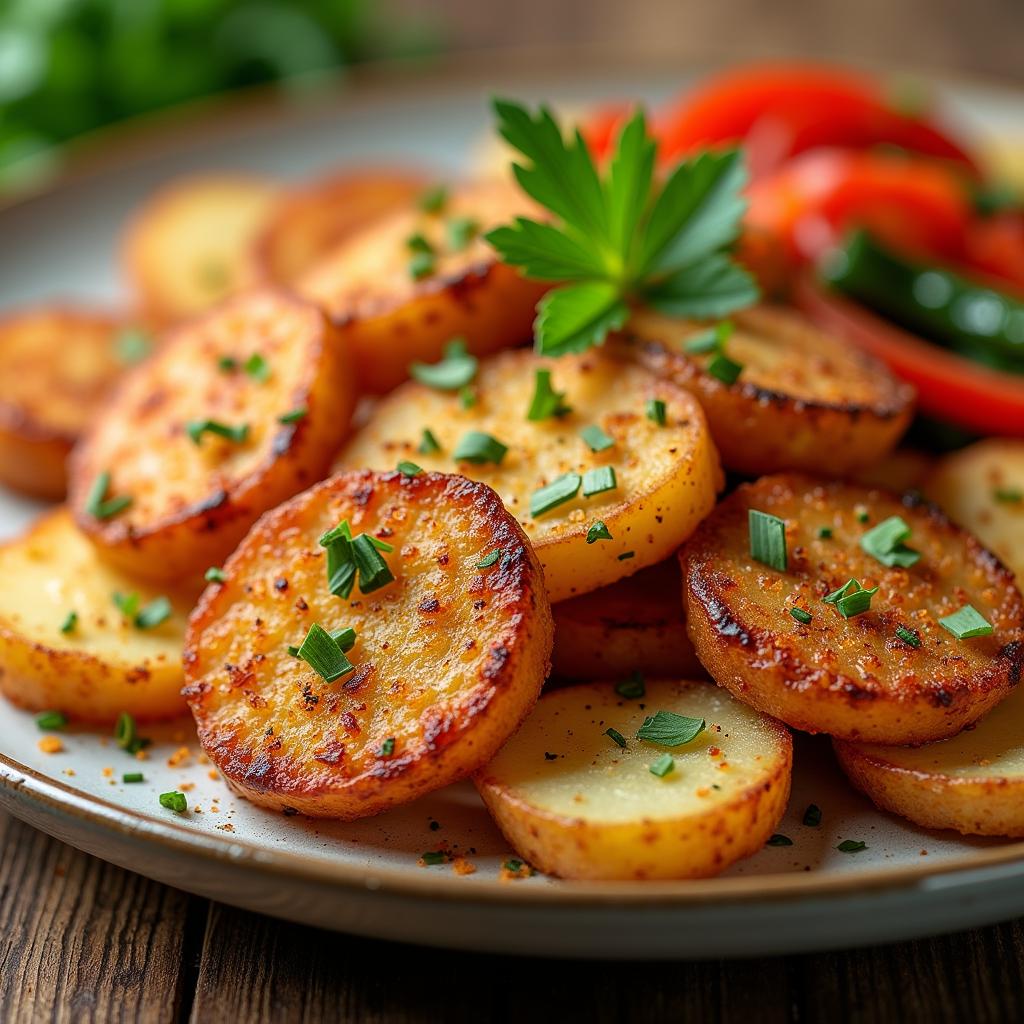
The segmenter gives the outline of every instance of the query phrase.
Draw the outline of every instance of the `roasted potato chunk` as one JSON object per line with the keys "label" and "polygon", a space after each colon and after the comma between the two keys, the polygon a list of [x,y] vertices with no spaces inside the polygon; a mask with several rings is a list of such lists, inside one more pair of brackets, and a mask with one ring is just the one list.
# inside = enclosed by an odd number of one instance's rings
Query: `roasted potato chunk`
{"label": "roasted potato chunk", "polygon": [[345,351],[321,311],[301,300],[269,289],[238,296],[208,314],[179,328],[152,359],[129,374],[72,458],[69,501],[79,525],[113,563],[150,581],[184,580],[223,560],[261,513],[322,478],[347,429],[355,400]]}
{"label": "roasted potato chunk", "polygon": [[458,190],[435,212],[425,212],[413,204],[338,246],[298,281],[297,291],[321,305],[340,326],[354,354],[363,390],[382,394],[405,380],[410,362],[438,360],[448,340],[462,336],[473,353],[486,354],[530,340],[536,304],[546,286],[523,278],[517,270],[500,263],[482,233],[528,211],[521,193],[506,184],[486,183]]}
{"label": "roasted potato chunk", "polygon": [[[72,718],[97,723],[113,722],[122,711],[144,720],[171,717],[183,712],[181,655],[185,623],[192,602],[185,596],[158,592],[139,584],[104,563],[88,540],[77,530],[67,509],[61,508],[43,517],[22,537],[0,545],[0,691],[16,705],[33,711],[58,710]],[[170,602],[164,611],[162,597]]]}
{"label": "roasted potato chunk", "polygon": [[[919,743],[951,736],[987,713],[1018,683],[1024,663],[1024,604],[1009,572],[977,540],[948,521],[938,509],[910,496],[902,500],[889,492],[783,474],[739,487],[702,525],[682,551],[688,631],[701,660],[714,679],[739,698],[797,728],[847,739],[897,744]],[[784,520],[789,565],[784,573],[753,558],[748,520],[750,509]],[[911,532],[904,545],[920,556],[909,567],[888,566],[861,547],[862,537],[891,517],[900,517]],[[991,634],[960,640],[939,622],[970,604],[992,627]],[[837,601],[836,591],[853,579],[865,590],[879,588],[869,600]]]}
{"label": "roasted potato chunk", "polygon": [[879,808],[902,816],[919,825],[936,829],[951,829],[970,835],[1024,837],[1024,689],[1017,687],[1007,699],[972,728],[946,740],[917,747],[892,747],[835,741],[836,754],[846,774]]}
{"label": "roasted potato chunk", "polygon": [[252,246],[282,193],[276,184],[238,173],[209,173],[174,179],[148,199],[131,220],[122,243],[122,264],[146,314],[160,323],[172,323],[200,313],[229,295],[255,282]]}
{"label": "roasted potato chunk", "polygon": [[686,632],[682,603],[682,582],[677,560],[672,558],[617,582],[552,606],[556,630],[552,672],[563,679],[622,679],[636,672],[651,677],[671,677],[700,678],[704,672]]}
{"label": "roasted potato chunk", "polygon": [[685,343],[708,335],[709,326],[641,311],[630,319],[625,337],[632,342],[636,358],[651,371],[694,393],[702,405],[725,467],[749,475],[796,469],[844,476],[883,457],[900,439],[912,416],[913,390],[893,376],[884,365],[813,327],[797,312],[763,305],[734,315],[732,333],[723,343],[725,357],[743,368],[736,380],[729,384],[711,371],[717,353],[688,354]]}
{"label": "roasted potato chunk", "polygon": [[[545,361],[526,351],[504,353],[482,363],[474,381],[475,401],[467,409],[459,396],[411,381],[383,400],[341,453],[335,468],[393,468],[398,460],[409,460],[433,470],[456,470],[495,488],[530,538],[543,565],[548,594],[554,603],[600,587],[669,557],[713,506],[721,478],[716,455],[699,405],[689,394],[635,366],[600,351]],[[530,511],[534,493],[568,474],[583,474],[613,467],[615,487],[587,497],[583,480],[573,496],[537,516]],[[550,371],[552,388],[562,393],[571,411],[539,421],[527,420],[538,371]],[[486,434],[508,448],[497,463],[454,458],[471,433]],[[600,427],[611,443],[596,453],[579,433],[584,428]],[[644,413],[649,400],[665,402],[664,427]],[[588,532],[602,521],[612,537],[588,542]],[[437,451],[422,451],[425,428],[437,444]]]}
{"label": "roasted potato chunk", "polygon": [[[197,722],[201,744],[234,790],[261,806],[351,820],[374,814],[465,777],[486,762],[510,735],[535,702],[549,665],[553,629],[539,564],[522,532],[491,489],[455,475],[361,472],[338,475],[264,516],[224,567],[226,582],[208,589],[191,619],[186,640],[186,695]],[[386,539],[385,561],[394,580],[365,594],[355,587],[347,600],[328,588],[327,558],[317,538],[347,520],[352,534]],[[314,623],[328,631],[353,629],[350,670],[332,683],[287,649],[301,644]]]}
{"label": "roasted potato chunk", "polygon": [[[610,683],[567,687],[546,693],[518,733],[476,777],[477,788],[494,819],[518,854],[544,872],[572,879],[674,879],[712,876],[761,848],[777,826],[789,798],[792,757],[791,737],[785,727],[704,682],[648,682],[640,700],[621,698]],[[637,737],[648,718],[664,712],[706,722],[706,727],[690,740],[672,747]],[[664,736],[673,741],[687,734]]]}
{"label": "roasted potato chunk", "polygon": [[981,441],[943,458],[923,485],[926,495],[940,505],[953,520],[972,532],[1001,559],[1016,576],[1019,586],[1024,585],[1024,441],[994,438]]}
{"label": "roasted potato chunk", "polygon": [[66,486],[65,462],[75,442],[98,412],[106,395],[124,368],[124,360],[118,357],[117,338],[129,325],[119,317],[72,308],[42,307],[17,312],[0,320],[0,482],[33,497],[54,500],[64,497]]}
{"label": "roasted potato chunk", "polygon": [[368,170],[364,169],[340,172],[289,193],[276,206],[254,243],[254,256],[261,274],[270,280],[286,286],[294,286],[306,271],[341,243],[398,208],[407,208],[430,184],[421,176],[409,172],[383,169]]}

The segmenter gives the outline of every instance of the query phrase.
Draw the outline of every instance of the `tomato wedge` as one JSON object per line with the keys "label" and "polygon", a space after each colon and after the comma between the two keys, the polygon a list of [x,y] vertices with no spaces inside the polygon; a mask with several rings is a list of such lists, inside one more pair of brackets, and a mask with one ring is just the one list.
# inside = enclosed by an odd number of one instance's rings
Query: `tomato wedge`
{"label": "tomato wedge", "polygon": [[856,303],[823,289],[805,273],[796,282],[793,297],[797,306],[821,328],[834,333],[881,359],[898,375],[916,387],[920,409],[934,417],[953,422],[979,433],[1024,438],[1024,378],[988,369],[932,344],[885,321]]}

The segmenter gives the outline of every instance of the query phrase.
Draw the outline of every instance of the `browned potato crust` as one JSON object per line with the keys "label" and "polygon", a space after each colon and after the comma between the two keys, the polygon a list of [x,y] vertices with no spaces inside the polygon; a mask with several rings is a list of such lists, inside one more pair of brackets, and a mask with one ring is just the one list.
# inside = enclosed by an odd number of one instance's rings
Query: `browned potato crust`
{"label": "browned potato crust", "polygon": [[687,634],[682,604],[682,581],[677,559],[673,557],[608,586],[554,605],[555,641],[553,656],[553,674],[566,679],[617,679],[638,672],[650,677],[700,678],[705,674]]}
{"label": "browned potato crust", "polygon": [[147,316],[163,324],[172,323],[205,311],[219,301],[256,281],[251,246],[281,196],[279,186],[263,179],[239,173],[219,172],[198,174],[174,179],[155,192],[137,211],[127,227],[122,244],[122,264]]}
{"label": "browned potato crust", "polygon": [[[355,472],[336,476],[264,516],[227,563],[225,584],[210,586],[192,617],[186,639],[186,695],[196,719],[202,746],[235,791],[265,807],[351,820],[375,814],[464,777],[485,763],[511,734],[536,700],[548,667],[553,629],[539,565],[520,528],[488,487],[453,475]],[[384,556],[396,580],[364,597],[356,587],[348,601],[332,595],[327,586],[324,552],[317,538],[346,519],[354,534],[367,533],[386,540],[395,550]],[[328,630],[354,628],[358,639],[348,655],[356,671],[329,684],[285,648],[300,643],[313,622]],[[492,567],[480,568],[476,564],[496,548],[504,554]]]}
{"label": "browned potato crust", "polygon": [[[501,263],[482,236],[487,230],[529,211],[521,192],[506,184],[490,182],[457,190],[439,213],[424,213],[414,204],[363,231],[325,256],[297,283],[298,292],[320,304],[341,327],[356,360],[363,390],[383,394],[405,380],[409,363],[416,361],[434,362],[441,357],[446,342],[462,336],[473,353],[486,354],[531,340],[535,306],[547,286],[523,278],[518,271]],[[417,280],[410,271],[412,255],[408,239],[421,234],[437,252],[433,272]],[[464,249],[454,250],[448,237],[451,221],[469,217],[480,227]]]}
{"label": "browned potato crust", "polygon": [[341,243],[398,208],[405,207],[423,193],[429,183],[423,176],[400,170],[378,168],[344,171],[290,192],[278,204],[254,243],[254,257],[260,273],[268,279],[283,285],[294,286],[307,270]]}
{"label": "browned potato crust", "polygon": [[0,482],[29,495],[54,501],[63,497],[66,489],[65,461],[74,443],[96,415],[104,399],[123,368],[116,355],[116,336],[128,323],[117,316],[75,308],[39,307],[14,313],[0,320]]}
{"label": "browned potato crust", "polygon": [[649,369],[691,391],[703,405],[714,439],[726,468],[751,475],[792,469],[843,476],[884,456],[900,439],[912,416],[913,389],[895,378],[884,365],[811,326],[801,314],[781,307],[760,306],[733,315],[735,330],[726,343],[726,355],[744,367],[739,379],[730,386],[708,373],[709,355],[688,355],[683,347],[687,338],[707,330],[707,325],[641,312],[631,317],[625,337],[635,344],[635,356]]}
{"label": "browned potato crust", "polygon": [[[783,474],[741,486],[717,508],[681,551],[688,628],[697,653],[713,678],[740,698],[795,727],[847,739],[889,743],[918,743],[951,736],[992,709],[1020,679],[1024,658],[1024,604],[1009,572],[973,537],[949,522],[938,509],[910,496],[902,500],[889,492]],[[908,544],[923,555],[910,569],[888,568],[859,548],[860,537],[873,525],[898,514],[913,528]],[[748,509],[756,509],[785,519],[789,559],[788,572],[779,572],[750,558]],[[821,599],[852,578],[866,588],[879,587],[868,612],[846,619]],[[937,622],[970,603],[995,627],[993,635],[960,641]],[[916,650],[895,636],[898,625],[918,631],[922,645]],[[795,605],[813,614],[812,623],[802,624],[789,615]],[[822,525],[833,529],[830,539],[817,536]],[[871,517],[865,524],[857,518],[862,509]]]}
{"label": "browned potato crust", "polygon": [[[323,477],[333,452],[347,431],[355,399],[345,351],[321,312],[306,302],[271,288],[241,295],[175,331],[156,356],[128,376],[72,458],[69,501],[79,525],[112,562],[141,577],[157,581],[182,580],[218,563],[231,551],[260,514]],[[88,511],[89,492],[104,471],[110,475],[109,497],[130,496],[132,504],[117,515],[99,520]],[[186,425],[211,419],[233,428],[248,425],[248,438],[238,443],[207,432],[197,445],[190,437]],[[269,372],[266,380],[255,379],[243,366],[255,354],[263,356]],[[305,413],[297,422],[281,423],[279,418],[299,409]],[[220,367],[222,358],[234,359],[239,368],[228,372]]]}

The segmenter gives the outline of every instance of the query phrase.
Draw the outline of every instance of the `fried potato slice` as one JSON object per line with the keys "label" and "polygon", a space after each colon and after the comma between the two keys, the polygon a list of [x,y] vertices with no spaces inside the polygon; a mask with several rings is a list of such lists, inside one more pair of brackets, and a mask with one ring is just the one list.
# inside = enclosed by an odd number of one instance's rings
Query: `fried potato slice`
{"label": "fried potato slice", "polygon": [[944,457],[923,484],[925,494],[943,508],[952,519],[973,533],[1001,559],[1016,576],[1019,586],[1024,585],[1024,440],[985,439]]}
{"label": "fried potato slice", "polygon": [[[511,734],[535,702],[548,669],[553,629],[539,564],[521,530],[490,488],[454,475],[361,472],[338,475],[266,515],[227,562],[225,584],[211,586],[191,619],[186,640],[186,693],[204,749],[235,791],[261,806],[351,820],[375,814],[464,777],[485,763]],[[327,585],[325,557],[317,538],[345,520],[353,533],[383,538],[394,550],[383,554],[395,581],[366,595],[354,588],[349,600],[333,596]],[[353,628],[357,639],[347,654],[355,670],[330,683],[286,649],[300,644],[314,622],[329,631]],[[482,567],[488,553],[498,550],[502,556]]]}
{"label": "fried potato slice", "polygon": [[693,393],[702,404],[725,468],[750,475],[796,469],[844,476],[879,459],[894,447],[911,420],[914,390],[893,376],[884,365],[811,326],[799,312],[763,305],[734,315],[734,331],[723,344],[726,357],[743,367],[738,379],[730,385],[709,372],[715,354],[687,354],[685,343],[707,333],[709,326],[641,311],[630,319],[625,337],[633,342],[636,358],[648,368]]}
{"label": "fried potato slice", "polygon": [[[600,351],[545,361],[526,351],[503,353],[482,363],[475,379],[476,400],[467,410],[457,395],[410,382],[380,402],[368,422],[342,451],[335,468],[393,468],[398,460],[410,460],[429,469],[458,471],[493,486],[526,532],[540,557],[550,598],[554,603],[595,589],[669,557],[713,506],[722,477],[701,409],[692,396],[636,366]],[[614,467],[617,487],[586,498],[581,485],[575,497],[536,517],[531,514],[531,494],[567,473],[580,473],[603,467]],[[527,420],[538,370],[550,370],[552,387],[563,394],[572,412],[540,421]],[[488,434],[509,448],[499,464],[456,461],[453,456],[461,439],[473,431]],[[596,454],[581,437],[580,430],[597,425],[615,442]],[[645,413],[646,403],[653,398],[666,402],[666,424],[661,427]],[[613,539],[587,543],[588,530],[598,521],[604,522]],[[440,451],[420,452],[424,428],[431,430]]]}
{"label": "fried potato slice", "polygon": [[[530,340],[536,304],[547,286],[523,278],[518,271],[502,263],[483,238],[484,232],[529,211],[520,192],[509,185],[490,181],[456,190],[437,212],[424,212],[414,203],[335,248],[298,281],[297,291],[321,305],[342,328],[353,352],[363,390],[382,394],[405,380],[410,362],[438,360],[448,340],[462,336],[473,353],[486,354]],[[460,223],[474,228],[464,243],[452,237]],[[429,247],[433,254],[413,251],[411,244]],[[413,274],[419,256],[425,272]]]}
{"label": "fried potato slice", "polygon": [[[14,704],[33,711],[60,710],[70,718],[99,723],[114,721],[123,711],[143,720],[172,717],[186,710],[180,693],[183,680],[181,656],[185,624],[192,602],[185,596],[159,592],[141,585],[104,563],[73,522],[66,508],[60,508],[44,516],[23,536],[0,546],[0,691]],[[144,629],[115,605],[114,594],[136,595],[140,611],[164,595],[171,602],[170,615],[158,624]]]}
{"label": "fried potato slice", "polygon": [[[519,855],[544,872],[572,879],[670,879],[708,877],[759,850],[776,828],[789,798],[793,746],[788,729],[705,682],[648,682],[642,700],[619,698],[611,684],[571,686],[546,693],[518,733],[476,777],[477,789],[499,827]],[[706,721],[706,729],[688,742],[672,748],[636,738],[647,717],[660,711]],[[673,767],[661,777],[650,770],[668,754]],[[624,748],[607,732],[614,729],[626,743]]]}
{"label": "fried potato slice", "polygon": [[[72,458],[69,501],[79,525],[113,563],[146,579],[166,582],[196,575],[228,554],[261,513],[322,478],[347,429],[355,400],[345,352],[321,311],[303,301],[268,288],[236,297],[210,313],[177,329],[152,359],[129,374]],[[109,474],[109,487],[100,497],[112,502],[130,497],[132,503],[122,511],[99,518],[90,499],[103,474]],[[191,436],[207,420],[218,429],[248,431],[245,437],[236,441],[212,432]]]}
{"label": "fried potato slice", "polygon": [[14,313],[0,320],[0,482],[31,496],[53,500],[63,498],[66,488],[65,462],[73,445],[97,413],[125,364],[118,356],[117,337],[129,324],[115,315],[63,307],[38,307]]}
{"label": "fried potato slice", "polygon": [[[681,551],[688,630],[699,657],[713,678],[739,698],[797,728],[847,739],[897,744],[919,743],[951,736],[986,713],[1008,694],[1024,668],[1024,603],[1010,573],[977,540],[948,521],[937,508],[917,499],[845,483],[827,483],[795,474],[770,477],[740,487],[715,510]],[[911,568],[887,567],[859,547],[866,531],[893,516],[900,516],[913,531],[906,543],[922,556]],[[747,517],[751,508],[784,519],[788,551],[786,573],[752,559]],[[879,587],[866,612],[844,619],[837,607],[822,600],[853,578],[865,589]],[[995,629],[991,635],[959,640],[938,622],[970,603]],[[919,648],[899,637],[897,629],[911,630],[920,640]],[[810,623],[798,622],[790,613],[795,606],[812,615]],[[828,537],[818,535],[822,526],[832,531]]]}
{"label": "fried potato slice", "polygon": [[705,674],[687,634],[682,605],[682,581],[677,559],[671,558],[620,581],[554,605],[555,636],[553,674],[564,679],[623,679],[635,672],[651,677],[671,677],[700,678]]}
{"label": "fried potato slice", "polygon": [[972,729],[946,740],[917,747],[891,747],[834,741],[839,761],[850,780],[882,810],[893,812],[927,828],[956,830],[962,834],[1024,837],[1024,688],[1017,687],[1010,696]]}
{"label": "fried potato slice", "polygon": [[254,242],[254,256],[260,272],[268,279],[283,285],[294,286],[307,270],[341,243],[397,209],[407,207],[423,194],[429,183],[423,176],[393,169],[377,168],[342,171],[288,193],[277,205]]}
{"label": "fried potato slice", "polygon": [[161,323],[172,323],[202,312],[227,296],[255,282],[252,244],[273,210],[281,194],[279,186],[263,179],[237,173],[203,173],[172,180],[151,196],[136,213],[127,227],[122,244],[122,264],[146,314]]}

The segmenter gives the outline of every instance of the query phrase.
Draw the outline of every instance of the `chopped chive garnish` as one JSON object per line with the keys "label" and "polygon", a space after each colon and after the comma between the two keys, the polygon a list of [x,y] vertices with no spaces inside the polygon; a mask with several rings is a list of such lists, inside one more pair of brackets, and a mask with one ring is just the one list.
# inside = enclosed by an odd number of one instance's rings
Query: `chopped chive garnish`
{"label": "chopped chive garnish", "polygon": [[502,553],[501,549],[494,549],[486,555],[479,561],[475,565],[476,568],[488,568],[497,563]]}
{"label": "chopped chive garnish", "polygon": [[177,813],[184,813],[187,809],[187,799],[185,795],[178,791],[172,791],[159,795],[159,802],[161,806]]}
{"label": "chopped chive garnish", "polygon": [[867,844],[862,841],[848,840],[844,840],[837,845],[836,849],[841,852],[848,853],[852,853],[861,851],[867,848]]}
{"label": "chopped chive garnish", "polygon": [[586,540],[586,544],[592,544],[600,540],[613,540],[612,536],[606,524],[602,520],[597,520],[588,529]]}
{"label": "chopped chive garnish", "polygon": [[551,383],[551,372],[546,369],[538,369],[535,373],[535,380],[534,391],[527,414],[527,420],[536,422],[550,418],[562,416],[572,411],[570,407],[565,402],[566,393],[555,391]]}
{"label": "chopped chive garnish", "polygon": [[731,385],[736,382],[743,370],[743,366],[721,353],[716,353],[707,365],[707,372],[712,376],[727,385]]}
{"label": "chopped chive garnish", "polygon": [[462,409],[467,410],[473,407],[477,401],[477,394],[474,388],[470,384],[459,389],[458,396]]}
{"label": "chopped chive garnish", "polygon": [[674,759],[671,754],[665,752],[655,761],[649,765],[649,769],[650,773],[658,777],[664,777],[673,771],[675,766]]}
{"label": "chopped chive garnish", "polygon": [[826,526],[818,527],[817,536],[820,539],[830,539],[833,535],[833,528]]}
{"label": "chopped chive garnish", "polygon": [[111,481],[110,472],[104,471],[98,475],[86,499],[85,508],[86,513],[96,519],[103,520],[113,517],[128,508],[132,503],[132,497],[125,495],[109,499],[105,498],[110,488]]}
{"label": "chopped chive garnish", "polygon": [[236,443],[243,443],[247,440],[249,433],[249,425],[230,426],[219,421],[207,419],[200,421],[191,421],[187,423],[185,428],[188,435],[195,445],[200,445],[204,435],[210,433]]}
{"label": "chopped chive garnish", "polygon": [[134,624],[137,629],[144,630],[154,628],[166,621],[172,615],[172,607],[167,597],[159,596],[139,610],[134,619]]}
{"label": "chopped chive garnish", "polygon": [[583,440],[591,450],[596,453],[607,449],[615,444],[615,440],[610,436],[598,425],[589,425],[580,431],[580,435]]}
{"label": "chopped chive garnish", "polygon": [[372,538],[365,534],[360,534],[354,538],[351,544],[352,555],[359,574],[359,585],[361,593],[369,593],[385,586],[394,581],[394,576],[375,545]]}
{"label": "chopped chive garnish", "polygon": [[38,728],[43,731],[59,731],[64,729],[67,725],[67,719],[65,715],[59,711],[46,711],[37,715],[35,720]]}
{"label": "chopped chive garnish", "polygon": [[896,637],[911,647],[916,648],[920,648],[922,642],[920,635],[917,631],[898,625],[895,630]]}
{"label": "chopped chive garnish", "polygon": [[408,270],[410,275],[415,281],[419,281],[433,274],[436,266],[435,258],[431,253],[423,252],[416,252],[409,261]]}
{"label": "chopped chive garnish", "polygon": [[748,512],[748,526],[751,558],[781,572],[786,572],[788,562],[784,521],[779,517],[751,508]]}
{"label": "chopped chive garnish", "polygon": [[406,245],[410,252],[417,253],[434,254],[434,247],[419,231],[406,238]]}
{"label": "chopped chive garnish", "polygon": [[138,594],[134,592],[126,593],[114,592],[112,596],[112,601],[125,618],[133,618],[138,609],[140,599]]}
{"label": "chopped chive garnish", "polygon": [[973,638],[993,634],[994,628],[972,605],[967,604],[951,615],[939,619],[939,624],[959,640]]}
{"label": "chopped chive garnish", "polygon": [[144,775],[140,772],[133,772],[131,773],[124,773],[122,777],[122,782],[125,784],[135,784],[144,782]]}
{"label": "chopped chive garnish", "polygon": [[354,667],[346,656],[339,642],[319,624],[312,623],[305,638],[299,647],[294,649],[294,656],[308,664],[326,682],[331,682],[353,671]]}
{"label": "chopped chive garnish", "polygon": [[424,865],[433,866],[444,864],[447,860],[447,854],[443,851],[427,851],[422,854],[420,858]]}
{"label": "chopped chive garnish", "polygon": [[308,413],[307,409],[303,408],[296,408],[278,417],[278,422],[284,425],[290,425],[298,422],[306,417]]}
{"label": "chopped chive garnish", "polygon": [[468,384],[475,378],[479,361],[472,355],[468,353],[465,340],[461,338],[454,338],[445,345],[443,358],[436,363],[430,364],[415,362],[409,366],[409,375],[420,383],[437,390],[456,391]]}
{"label": "chopped chive garnish", "polygon": [[617,557],[617,560],[622,561],[631,559],[636,556],[634,551],[628,551],[621,554]]}
{"label": "chopped chive garnish", "polygon": [[793,841],[787,835],[775,833],[767,841],[766,845],[776,847],[793,846]]}
{"label": "chopped chive garnish", "polygon": [[992,495],[995,501],[1008,504],[1018,504],[1024,501],[1024,490],[1013,487],[998,487],[993,490]]}
{"label": "chopped chive garnish", "polygon": [[130,714],[123,712],[118,717],[115,725],[114,738],[117,746],[129,753],[137,753],[143,746],[147,745],[147,741],[138,738],[135,720]]}
{"label": "chopped chive garnish", "polygon": [[220,583],[224,583],[226,579],[226,576],[222,568],[213,566],[211,566],[205,571],[204,578],[206,582]]}
{"label": "chopped chive garnish", "polygon": [[60,632],[66,635],[71,633],[76,629],[78,622],[78,613],[73,610],[68,612],[60,627]]}
{"label": "chopped chive garnish", "polygon": [[726,320],[697,334],[685,341],[683,347],[685,352],[696,355],[722,351],[724,345],[734,330],[734,325],[730,320]]}
{"label": "chopped chive garnish", "polygon": [[690,742],[706,728],[705,720],[686,717],[670,711],[659,710],[652,716],[647,717],[637,733],[637,738],[665,746],[675,747]]}
{"label": "chopped chive garnish", "polygon": [[394,737],[389,737],[382,742],[379,752],[379,756],[384,757],[391,757],[394,753],[396,741]]}
{"label": "chopped chive garnish", "polygon": [[455,251],[461,251],[467,248],[470,242],[479,234],[480,226],[478,221],[470,217],[458,217],[452,219],[447,225],[449,247]]}
{"label": "chopped chive garnish", "polygon": [[404,475],[410,477],[414,477],[423,473],[422,467],[410,461],[404,460],[398,462],[396,469]]}
{"label": "chopped chive garnish", "polygon": [[626,748],[627,742],[624,736],[620,732],[610,726],[603,734],[608,736],[621,748]]}
{"label": "chopped chive garnish", "polygon": [[803,825],[809,827],[817,827],[821,824],[822,818],[822,812],[819,806],[813,803],[808,805],[804,812],[802,819]]}
{"label": "chopped chive garnish", "polygon": [[860,538],[860,546],[863,551],[888,567],[898,566],[904,568],[912,567],[921,558],[921,554],[903,543],[911,534],[911,527],[899,516],[891,516],[878,524]]}
{"label": "chopped chive garnish", "polygon": [[231,373],[236,371],[239,366],[238,360],[231,356],[224,355],[218,358],[217,364],[219,370],[223,373]]}
{"label": "chopped chive garnish", "polygon": [[860,589],[860,585],[857,580],[852,578],[842,586],[836,590],[826,595],[822,600],[826,603],[834,604],[847,595]]}
{"label": "chopped chive garnish", "polygon": [[870,609],[872,597],[879,591],[879,586],[869,589],[864,589],[856,579],[851,579],[840,588],[824,597],[824,601],[835,605],[838,612],[845,618],[851,618],[866,612]]}
{"label": "chopped chive garnish", "polygon": [[617,481],[614,466],[603,466],[584,472],[582,479],[583,497],[590,497],[617,488]]}
{"label": "chopped chive garnish", "polygon": [[642,674],[638,672],[634,672],[629,678],[616,684],[615,691],[618,695],[628,699],[638,699],[644,696],[646,691],[645,680]]}
{"label": "chopped chive garnish", "polygon": [[869,511],[863,506],[857,506],[855,510],[855,514],[858,521],[863,524],[867,523],[870,519]]}
{"label": "chopped chive garnish", "polygon": [[431,213],[438,213],[443,209],[448,200],[448,190],[446,185],[437,185],[422,194],[418,200],[418,208],[424,212]]}
{"label": "chopped chive garnish", "polygon": [[806,625],[812,621],[813,617],[809,612],[799,607],[792,607],[790,610],[790,614],[792,618],[801,623]]}
{"label": "chopped chive garnish", "polygon": [[259,353],[255,353],[244,363],[244,370],[248,376],[259,383],[264,383],[270,378],[270,366],[266,359]]}
{"label": "chopped chive garnish", "polygon": [[463,436],[456,446],[451,457],[456,461],[463,461],[478,464],[490,463],[500,464],[508,450],[506,446],[492,436],[481,432],[471,431]]}
{"label": "chopped chive garnish", "polygon": [[136,327],[131,327],[123,330],[117,335],[114,342],[116,359],[124,365],[134,365],[145,359],[149,354],[152,348],[152,343],[149,335],[144,331]]}
{"label": "chopped chive garnish", "polygon": [[560,505],[575,498],[583,481],[579,474],[570,472],[557,478],[549,484],[537,490],[531,495],[530,504],[530,513],[532,517],[536,518],[550,511]]}
{"label": "chopped chive garnish", "polygon": [[441,448],[434,434],[427,428],[423,428],[419,445],[417,451],[421,454],[432,454],[440,452]]}
{"label": "chopped chive garnish", "polygon": [[664,400],[654,398],[647,400],[645,410],[647,418],[653,421],[659,426],[665,426],[667,422],[667,407]]}

